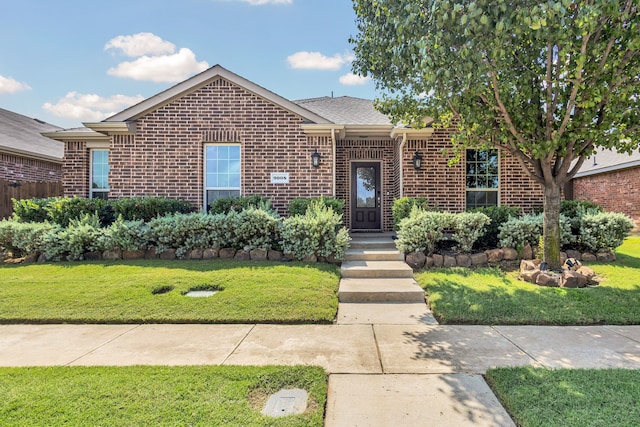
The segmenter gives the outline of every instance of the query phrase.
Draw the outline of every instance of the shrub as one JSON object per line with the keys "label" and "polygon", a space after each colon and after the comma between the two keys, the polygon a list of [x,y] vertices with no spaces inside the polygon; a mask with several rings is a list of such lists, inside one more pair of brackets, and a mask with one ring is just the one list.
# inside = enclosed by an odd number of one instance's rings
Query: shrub
{"label": "shrub", "polygon": [[[534,246],[538,244],[540,236],[543,236],[543,214],[533,214],[531,215],[525,215],[519,218],[510,218],[500,227],[499,240],[499,246],[515,248],[519,251],[527,244]],[[560,240],[561,246],[569,245],[575,242],[575,237],[571,232],[571,224],[570,219],[560,214]]]}
{"label": "shrub", "polygon": [[304,215],[311,203],[318,201],[323,205],[332,209],[336,214],[343,214],[345,201],[331,197],[321,197],[319,198],[307,198],[293,199],[290,203],[287,209],[289,216]]}
{"label": "shrub", "polygon": [[240,212],[241,211],[250,208],[260,208],[266,210],[271,210],[271,202],[268,198],[258,195],[251,195],[249,196],[220,198],[211,203],[209,207],[209,213],[214,214],[226,214],[232,211]]}
{"label": "shrub", "polygon": [[346,228],[342,227],[342,215],[337,213],[319,200],[311,202],[304,215],[297,215],[287,218],[283,221],[281,229],[282,245],[284,252],[293,256],[298,259],[313,255],[326,257],[333,256],[337,259],[342,259],[349,244],[350,237]]}
{"label": "shrub", "polygon": [[13,208],[13,219],[22,222],[44,222],[48,217],[48,213],[46,209],[50,199],[48,198],[37,198],[18,200],[12,198]]}
{"label": "shrub", "polygon": [[451,227],[454,233],[452,237],[458,244],[458,249],[462,252],[467,253],[471,252],[474,244],[479,237],[483,235],[486,226],[490,223],[491,219],[483,213],[477,212],[466,212],[453,215],[451,223]]}
{"label": "shrub", "polygon": [[409,216],[401,220],[399,224],[398,237],[396,241],[396,246],[400,251],[405,253],[414,252],[424,252],[428,254],[433,253],[437,242],[443,238],[443,230],[448,229],[452,226],[452,220],[453,214],[437,212],[426,211],[415,205],[411,208]]}
{"label": "shrub", "polygon": [[475,247],[480,248],[493,248],[498,247],[499,243],[498,235],[500,231],[500,226],[506,222],[510,218],[520,216],[520,208],[505,206],[489,206],[470,209],[469,212],[478,212],[484,214],[490,218],[490,222],[485,227],[485,231],[476,241]]}
{"label": "shrub", "polygon": [[435,206],[430,206],[428,201],[423,198],[417,198],[403,197],[395,200],[392,206],[392,212],[394,223],[394,228],[398,230],[401,221],[405,218],[409,217],[413,207],[415,206],[425,211],[439,211]]}
{"label": "shrub", "polygon": [[634,228],[635,224],[630,218],[623,214],[611,212],[602,212],[593,214],[585,214],[582,218],[582,222],[578,239],[578,243],[586,249],[595,252],[602,250],[613,250],[622,244],[624,239],[629,235],[630,230]]}
{"label": "shrub", "polygon": [[237,215],[237,220],[235,232],[237,240],[237,246],[248,251],[256,248],[263,249],[271,249],[277,240],[280,223],[279,218],[272,212],[261,209],[250,208],[244,210]]}
{"label": "shrub", "polygon": [[211,215],[203,213],[195,213],[193,214],[179,214],[169,215],[152,219],[149,223],[149,241],[157,247],[157,252],[160,253],[169,248],[175,248],[178,256],[182,258],[188,249],[215,247],[215,241],[219,233],[223,232],[221,218],[225,215]]}
{"label": "shrub", "polygon": [[129,221],[125,221],[120,214],[117,219],[108,227],[104,230],[102,238],[102,246],[106,249],[112,249],[119,248],[123,250],[132,251],[147,249],[149,245],[148,237],[149,233],[149,227],[145,225],[143,220]]}
{"label": "shrub", "polygon": [[25,223],[12,220],[4,220],[0,222],[0,246],[13,253],[13,255],[18,257],[35,253],[39,253],[43,252],[43,236],[52,231],[60,228],[59,226],[51,224],[47,222],[39,223]]}
{"label": "shrub", "polygon": [[100,221],[97,215],[93,215],[85,214],[81,219],[70,219],[68,226],[65,228],[53,228],[42,236],[42,249],[47,259],[57,261],[65,259],[71,261],[78,260],[82,260],[84,253],[104,249],[101,245],[104,240],[102,236],[104,231],[100,226]]}
{"label": "shrub", "polygon": [[58,197],[51,198],[45,208],[49,221],[60,225],[64,227],[68,226],[72,220],[77,220],[83,218],[87,215],[96,215],[101,225],[105,226],[111,224],[115,218],[113,210],[106,200],[100,199],[89,199],[77,197]]}
{"label": "shrub", "polygon": [[591,201],[579,200],[563,200],[561,203],[560,213],[570,219],[571,227],[571,232],[577,238],[580,234],[580,229],[582,225],[582,219],[584,215],[604,212],[604,209],[599,205]]}
{"label": "shrub", "polygon": [[123,198],[107,201],[111,206],[116,217],[121,216],[126,221],[143,220],[147,222],[156,217],[177,213],[188,213],[193,212],[194,208],[190,202],[164,197],[131,197],[129,198]]}

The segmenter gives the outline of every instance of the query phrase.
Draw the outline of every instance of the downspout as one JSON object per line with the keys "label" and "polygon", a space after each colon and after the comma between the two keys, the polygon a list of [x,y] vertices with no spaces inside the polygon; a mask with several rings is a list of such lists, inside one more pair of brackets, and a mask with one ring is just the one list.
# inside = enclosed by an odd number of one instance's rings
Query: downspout
{"label": "downspout", "polygon": [[336,148],[337,146],[335,134],[335,128],[331,129],[332,152],[332,198],[333,196],[335,199],[336,194],[336,163],[337,165],[336,156]]}
{"label": "downspout", "polygon": [[401,143],[399,147],[399,158],[400,166],[399,164],[400,169],[399,174],[400,174],[399,179],[400,189],[399,193],[399,197],[402,198],[403,196],[403,150],[405,145],[407,141],[407,134],[405,131],[402,136],[402,140]]}

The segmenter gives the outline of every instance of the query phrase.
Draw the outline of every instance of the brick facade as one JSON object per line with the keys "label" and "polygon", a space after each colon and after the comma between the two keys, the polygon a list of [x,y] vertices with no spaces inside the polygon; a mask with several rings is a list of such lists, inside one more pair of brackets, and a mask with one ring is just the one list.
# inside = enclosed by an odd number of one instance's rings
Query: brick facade
{"label": "brick facade", "polygon": [[599,204],[609,211],[624,213],[636,221],[636,227],[635,231],[640,231],[640,167],[635,167],[610,172],[585,176],[573,179],[573,198],[577,200],[588,200]]}
{"label": "brick facade", "polygon": [[89,150],[85,142],[70,141],[65,143],[65,147],[63,161],[63,188],[65,196],[73,196],[88,197],[89,193]]}
{"label": "brick facade", "polygon": [[53,182],[62,180],[62,165],[58,163],[39,160],[29,158],[6,153],[0,153],[0,179],[35,182]]}
{"label": "brick facade", "polygon": [[543,205],[543,189],[542,185],[532,179],[523,169],[519,161],[507,152],[502,151],[500,154],[500,204],[502,205],[522,208],[524,212],[528,213],[536,209],[541,209]]}

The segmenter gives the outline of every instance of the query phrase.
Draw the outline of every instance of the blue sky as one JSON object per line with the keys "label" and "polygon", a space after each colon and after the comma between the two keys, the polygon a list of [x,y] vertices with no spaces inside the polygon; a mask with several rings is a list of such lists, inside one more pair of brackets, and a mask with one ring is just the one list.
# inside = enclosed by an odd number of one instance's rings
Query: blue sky
{"label": "blue sky", "polygon": [[352,49],[347,39],[356,34],[355,17],[350,0],[57,0],[21,0],[3,2],[2,13],[4,18],[0,34],[0,107],[64,127],[77,127],[84,121],[98,121],[214,65],[218,64],[288,99],[298,99],[332,95],[376,98],[374,82],[351,74]]}

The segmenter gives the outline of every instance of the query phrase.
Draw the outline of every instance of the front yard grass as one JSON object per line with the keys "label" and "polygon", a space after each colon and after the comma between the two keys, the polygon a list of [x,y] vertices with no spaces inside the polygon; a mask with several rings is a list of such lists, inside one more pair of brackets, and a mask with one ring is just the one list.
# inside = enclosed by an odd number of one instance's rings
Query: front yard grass
{"label": "front yard grass", "polygon": [[501,401],[518,426],[527,427],[583,426],[602,427],[618,426],[635,427],[640,419],[640,371],[619,369],[594,370],[570,369],[551,370],[527,367],[499,368],[488,370],[485,377],[488,383]]}
{"label": "front yard grass", "polygon": [[[311,265],[301,263],[245,262],[218,260],[133,260],[107,262],[103,261],[18,265],[4,265],[0,267],[0,323],[331,323],[336,315],[339,271],[335,266],[320,263]],[[205,298],[185,297],[183,293],[193,288],[199,289],[218,288],[223,289],[213,296]]]}
{"label": "front yard grass", "polygon": [[[182,367],[134,366],[130,367],[76,367],[0,368],[0,417],[2,425],[21,426],[79,425],[96,426],[171,426],[322,426],[327,390],[326,372],[319,367],[262,367],[210,366]],[[273,418],[260,414],[268,396],[282,388],[300,388],[306,390],[309,396],[307,410],[304,414]]]}
{"label": "front yard grass", "polygon": [[640,236],[635,235],[627,239],[617,251],[617,261],[610,263],[592,263],[588,264],[604,279],[599,286],[580,289],[552,288],[542,287],[517,280],[517,272],[505,273],[496,268],[486,268],[475,270],[460,268],[422,271],[416,274],[416,280],[426,291],[431,308],[439,322],[445,324],[478,324],[491,325],[496,324],[555,325],[640,324]]}

